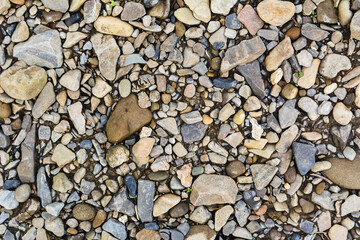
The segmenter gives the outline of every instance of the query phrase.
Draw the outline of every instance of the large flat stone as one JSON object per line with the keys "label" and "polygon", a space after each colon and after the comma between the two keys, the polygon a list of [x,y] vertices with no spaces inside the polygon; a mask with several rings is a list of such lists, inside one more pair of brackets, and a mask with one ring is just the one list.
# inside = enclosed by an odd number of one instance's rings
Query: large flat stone
{"label": "large flat stone", "polygon": [[194,182],[192,186],[193,191],[191,192],[190,199],[191,203],[197,206],[203,205],[224,204],[229,203],[234,204],[238,190],[237,186],[234,180],[227,176],[218,175],[212,174],[203,174],[197,178]]}
{"label": "large flat stone", "polygon": [[242,65],[244,65],[251,62],[255,60],[263,54],[266,50],[266,48],[260,37],[257,36],[249,40],[244,40],[240,42],[240,44],[230,48],[226,51],[225,56],[222,61],[221,66],[221,70],[222,72],[226,72],[237,66]]}
{"label": "large flat stone", "polygon": [[106,126],[106,131],[108,140],[113,143],[120,142],[129,137],[141,128],[152,120],[152,116],[151,112],[147,109],[143,109],[138,106],[137,99],[136,95],[131,94],[127,98],[121,99],[110,116]]}
{"label": "large flat stone", "polygon": [[49,68],[57,68],[62,66],[63,62],[63,57],[61,43],[60,35],[58,31],[54,30],[49,30],[33,36],[29,38],[26,42],[20,43],[15,46],[13,50],[13,56],[25,61],[29,65],[36,65]]}
{"label": "large flat stone", "polygon": [[331,168],[328,170],[322,172],[327,176],[325,177],[327,177],[336,184],[342,187],[349,189],[360,189],[360,155],[357,155],[353,161],[350,161],[346,159],[334,158],[333,158],[327,160],[331,162]]}

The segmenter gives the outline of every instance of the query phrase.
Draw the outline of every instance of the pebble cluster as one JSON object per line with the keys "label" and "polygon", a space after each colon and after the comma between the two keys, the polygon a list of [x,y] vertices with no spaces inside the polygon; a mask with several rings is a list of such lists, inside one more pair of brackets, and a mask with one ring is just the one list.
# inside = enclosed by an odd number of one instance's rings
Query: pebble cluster
{"label": "pebble cluster", "polygon": [[212,240],[216,239],[323,240],[341,240],[360,239],[360,127],[360,0],[249,0],[0,0],[0,239],[9,240],[81,239],[112,240]]}

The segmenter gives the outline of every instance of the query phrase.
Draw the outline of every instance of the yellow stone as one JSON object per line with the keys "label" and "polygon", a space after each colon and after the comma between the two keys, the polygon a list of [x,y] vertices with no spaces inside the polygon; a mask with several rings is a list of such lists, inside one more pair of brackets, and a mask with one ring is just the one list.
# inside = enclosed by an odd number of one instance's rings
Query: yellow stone
{"label": "yellow stone", "polygon": [[123,21],[116,17],[108,16],[101,16],[95,21],[94,26],[97,31],[105,34],[109,34],[124,37],[130,37],[132,34],[134,30],[132,26],[126,22]]}

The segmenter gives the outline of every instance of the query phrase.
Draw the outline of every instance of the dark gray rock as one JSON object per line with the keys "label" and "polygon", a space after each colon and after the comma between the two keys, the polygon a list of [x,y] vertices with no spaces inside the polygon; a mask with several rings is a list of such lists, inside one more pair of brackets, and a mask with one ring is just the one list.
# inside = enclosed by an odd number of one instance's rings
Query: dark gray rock
{"label": "dark gray rock", "polygon": [[175,33],[171,35],[161,44],[160,49],[161,50],[167,52],[172,52],[174,50],[177,43],[179,39],[179,38]]}
{"label": "dark gray rock", "polygon": [[108,205],[108,207],[112,210],[117,211],[124,214],[131,216],[134,216],[135,212],[134,204],[129,200],[127,196],[127,192],[125,188],[122,188],[112,199]]}
{"label": "dark gray rock", "polygon": [[180,202],[180,203],[173,207],[169,212],[170,216],[174,218],[182,217],[183,216],[188,213],[189,209],[189,207],[188,203],[184,202]]}
{"label": "dark gray rock", "polygon": [[201,122],[197,122],[199,123],[191,124],[184,124],[181,128],[181,134],[183,138],[183,141],[187,143],[190,143],[202,140],[205,135],[208,126]]}
{"label": "dark gray rock", "polygon": [[282,129],[285,129],[289,127],[295,123],[297,118],[299,114],[299,111],[295,108],[296,104],[296,99],[292,99],[294,100],[290,100],[286,101],[280,109],[279,112],[279,122]]}
{"label": "dark gray rock", "polygon": [[21,182],[19,180],[13,179],[9,179],[5,181],[3,186],[2,189],[7,190],[13,189],[17,188],[20,184]]}
{"label": "dark gray rock", "polygon": [[244,196],[244,201],[249,205],[251,209],[255,210],[259,209],[262,203],[261,204],[261,200],[255,201],[254,199],[256,196],[256,191],[254,190],[250,190],[245,192],[244,191],[243,198]]}
{"label": "dark gray rock", "polygon": [[254,61],[241,66],[238,66],[237,69],[245,79],[247,83],[248,83],[255,95],[261,99],[265,98],[265,89],[263,80],[261,75],[259,62],[256,60]]}
{"label": "dark gray rock", "polygon": [[106,221],[102,227],[103,229],[104,230],[111,234],[118,239],[123,240],[127,239],[127,233],[125,225],[124,225],[117,220],[113,218],[110,218],[107,222]]}
{"label": "dark gray rock", "polygon": [[38,172],[36,182],[37,180],[37,196],[40,198],[42,207],[45,207],[52,202],[51,194],[50,189],[48,185],[47,177],[45,172],[45,168],[43,167],[41,167]]}
{"label": "dark gray rock", "polygon": [[302,35],[311,40],[318,41],[324,40],[324,39],[328,37],[329,34],[330,33],[320,28],[314,24],[310,23],[305,23],[307,24],[302,25],[301,31]]}
{"label": "dark gray rock", "polygon": [[216,87],[226,89],[235,88],[237,83],[237,81],[236,80],[232,80],[223,78],[216,78],[215,80],[214,78],[213,85]]}
{"label": "dark gray rock", "polygon": [[231,13],[233,14],[228,15],[225,20],[225,26],[228,28],[237,30],[241,28],[241,24],[242,25],[240,21],[238,20],[237,15],[236,13]]}
{"label": "dark gray rock", "polygon": [[153,219],[152,213],[153,209],[153,201],[155,194],[156,189],[155,188],[155,183],[152,181],[139,179],[138,182],[138,192],[137,205],[138,215],[141,221],[144,222],[151,222]]}
{"label": "dark gray rock", "polygon": [[22,183],[34,183],[35,181],[35,153],[36,131],[36,126],[35,124],[30,128],[32,129],[28,132],[26,137],[24,141],[21,145],[21,156],[22,158],[20,163],[17,168],[18,175]]}
{"label": "dark gray rock", "polygon": [[29,65],[35,65],[50,68],[57,68],[62,66],[63,62],[63,57],[61,44],[60,33],[56,30],[49,30],[42,33],[35,35],[31,37],[25,42],[20,43],[16,45],[13,50],[13,56],[25,61]]}
{"label": "dark gray rock", "polygon": [[128,174],[124,179],[125,184],[129,192],[129,196],[130,198],[134,198],[136,197],[137,187],[136,181],[134,177],[130,174]]}
{"label": "dark gray rock", "polygon": [[282,130],[277,119],[276,118],[273,114],[269,114],[267,117],[267,125],[276,132],[280,134],[282,131]]}
{"label": "dark gray rock", "polygon": [[296,142],[292,144],[293,150],[294,155],[297,167],[301,175],[304,175],[309,172],[309,171],[313,166],[315,163],[315,156],[317,149],[317,148],[311,145],[297,142]]}
{"label": "dark gray rock", "polygon": [[352,126],[353,125],[349,124],[345,126],[336,125],[338,126],[332,126],[330,131],[332,135],[332,139],[335,146],[341,148],[339,149],[344,150],[347,144],[351,131]]}

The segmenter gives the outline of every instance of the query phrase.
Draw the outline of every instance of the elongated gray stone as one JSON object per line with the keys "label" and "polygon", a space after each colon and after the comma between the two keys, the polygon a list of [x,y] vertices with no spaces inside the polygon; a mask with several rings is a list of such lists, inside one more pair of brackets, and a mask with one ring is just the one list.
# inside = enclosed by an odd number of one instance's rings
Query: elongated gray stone
{"label": "elongated gray stone", "polygon": [[237,69],[245,79],[246,81],[250,86],[255,95],[262,99],[265,97],[265,91],[264,82],[261,75],[259,62],[256,60],[254,61],[241,66],[238,66]]}
{"label": "elongated gray stone", "polygon": [[34,124],[31,128],[26,137],[24,141],[21,145],[21,156],[22,158],[20,163],[17,168],[18,175],[22,183],[34,183],[35,181],[35,153],[36,131],[36,125]]}
{"label": "elongated gray stone", "polygon": [[44,167],[41,167],[38,172],[37,175],[37,196],[40,198],[42,207],[45,207],[52,202],[51,194],[47,179],[47,178]]}
{"label": "elongated gray stone", "polygon": [[108,232],[118,239],[123,240],[127,239],[127,233],[125,225],[124,225],[117,220],[113,218],[111,218],[102,226],[103,230],[104,230]]}
{"label": "elongated gray stone", "polygon": [[29,65],[36,65],[49,68],[57,68],[62,66],[63,62],[63,57],[60,36],[58,31],[54,30],[49,30],[42,33],[33,36],[29,38],[26,42],[20,43],[15,46],[13,50],[13,56],[25,61]]}
{"label": "elongated gray stone", "polygon": [[33,107],[32,114],[34,118],[40,118],[53,103],[55,102],[56,98],[53,85],[51,82],[48,82],[43,89],[36,101]]}
{"label": "elongated gray stone", "polygon": [[246,64],[253,61],[262,55],[266,50],[266,48],[260,37],[257,36],[249,40],[244,40],[240,42],[240,44],[230,48],[226,51],[225,56],[222,61],[221,66],[221,70],[222,72],[226,72],[237,66]]}
{"label": "elongated gray stone", "polygon": [[138,180],[138,196],[137,200],[138,214],[139,217],[142,222],[151,222],[153,219],[152,213],[153,209],[153,204],[154,204],[153,200],[155,195],[155,184],[153,181],[145,180],[140,180],[142,179]]}

